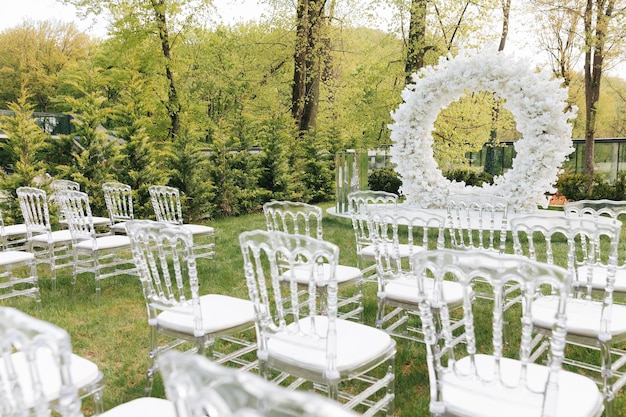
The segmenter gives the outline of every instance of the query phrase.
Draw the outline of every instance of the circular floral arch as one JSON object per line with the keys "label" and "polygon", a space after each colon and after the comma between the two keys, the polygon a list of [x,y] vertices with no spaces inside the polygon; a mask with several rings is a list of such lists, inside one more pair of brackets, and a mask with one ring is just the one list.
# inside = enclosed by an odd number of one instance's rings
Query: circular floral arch
{"label": "circular floral arch", "polygon": [[[561,80],[552,80],[548,70],[537,72],[530,69],[527,60],[516,59],[502,52],[484,50],[475,54],[463,53],[454,58],[442,57],[437,65],[423,68],[413,76],[413,82],[402,91],[403,102],[392,115],[394,122],[390,125],[392,144],[390,153],[403,182],[402,191],[408,203],[417,204],[425,208],[444,207],[448,194],[468,192],[482,192],[507,197],[514,209],[529,211],[547,203],[545,192],[554,192],[554,185],[562,163],[573,150],[571,137],[572,127],[567,121],[574,118],[576,109],[566,112],[567,89],[561,87]],[[481,91],[493,92],[497,97],[505,99],[505,106],[515,117],[517,129],[524,137],[513,144],[517,154],[512,163],[512,169],[494,179],[494,184],[480,187],[466,187],[464,182],[453,182],[444,177],[433,156],[433,132],[435,122],[440,111],[466,94]]]}

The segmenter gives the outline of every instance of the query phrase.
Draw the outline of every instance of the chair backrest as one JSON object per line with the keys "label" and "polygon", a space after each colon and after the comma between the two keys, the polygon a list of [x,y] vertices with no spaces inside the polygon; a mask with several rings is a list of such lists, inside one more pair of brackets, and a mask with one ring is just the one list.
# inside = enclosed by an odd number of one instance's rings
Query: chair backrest
{"label": "chair backrest", "polygon": [[379,286],[389,279],[399,278],[412,273],[410,263],[414,254],[422,250],[444,248],[445,217],[436,214],[431,211],[415,208],[398,206],[391,209],[387,208],[374,208],[369,211],[368,225],[370,229],[370,233],[373,237],[376,250],[377,272],[379,279]]}
{"label": "chair backrest", "polygon": [[84,192],[73,190],[64,190],[56,192],[56,199],[59,204],[68,224],[68,228],[71,233],[73,244],[83,240],[96,238],[96,234],[88,195]]}
{"label": "chair backrest", "polygon": [[180,193],[178,188],[167,186],[158,186],[154,185],[149,187],[149,193],[157,221],[179,225],[184,223],[180,198]]}
{"label": "chair backrest", "polygon": [[[193,254],[193,238],[190,231],[181,226],[148,220],[132,220],[126,226],[128,235],[130,239],[133,258],[138,270],[143,292],[148,310],[149,320],[155,320],[160,312],[191,304],[194,307],[190,310],[195,316],[195,329],[199,335],[204,333],[199,298],[199,285],[195,258]],[[183,310],[179,309],[179,314],[187,314]]]}
{"label": "chair backrest", "polygon": [[368,221],[368,211],[378,205],[384,205],[387,207],[393,207],[397,206],[398,200],[398,195],[383,191],[364,190],[352,192],[348,194],[348,202],[349,212],[351,217],[356,240],[357,254],[365,247],[373,244],[373,239],[369,232]]}
{"label": "chair backrest", "polygon": [[26,225],[29,240],[33,235],[51,232],[51,226],[46,192],[42,189],[31,187],[19,187],[16,191],[25,225]]}
{"label": "chair backrest", "polygon": [[2,210],[0,210],[0,236],[2,247],[2,248],[7,249],[8,247],[8,238],[5,231],[4,218],[3,220]]}
{"label": "chair backrest", "polygon": [[70,190],[76,191],[80,191],[80,183],[70,180],[61,179],[57,179],[50,182],[50,187],[52,191],[50,199],[53,203],[59,207],[59,221],[63,222],[67,221],[65,214],[62,209],[60,205],[58,194],[60,192]]}
{"label": "chair backrest", "polygon": [[[258,337],[257,342],[259,356],[266,354],[268,343],[283,331],[290,325],[289,333],[298,335],[295,346],[305,345],[325,356],[327,360],[327,372],[335,372],[337,300],[337,281],[335,273],[339,256],[339,248],[332,243],[306,236],[289,234],[282,232],[257,230],[242,233],[239,238],[244,260],[244,270],[249,294],[254,306]],[[302,281],[308,282],[306,295],[300,295]],[[317,314],[318,305],[325,305],[322,315]],[[322,287],[318,286],[320,282],[328,284]],[[286,270],[281,267],[287,265]]]}
{"label": "chair backrest", "polygon": [[80,191],[80,184],[77,182],[71,180],[59,179],[51,181],[50,186],[53,191],[54,192],[67,190],[71,190]]}
{"label": "chair backrest", "polygon": [[274,201],[263,204],[263,210],[266,220],[267,231],[281,231],[287,233],[297,234],[314,237],[319,239],[323,239],[322,220],[322,209],[317,206],[305,203],[288,201]]}
{"label": "chair backrest", "polygon": [[[73,383],[70,377],[70,364],[72,353],[70,337],[66,331],[47,322],[37,319],[11,307],[0,307],[0,416],[26,416],[49,417],[51,408],[55,410],[56,414],[65,417],[75,417],[82,416],[81,405],[77,387]],[[54,393],[44,391],[44,385],[58,385],[59,391]],[[59,398],[50,403],[48,399],[52,397]],[[56,366],[42,366],[42,364],[56,364]],[[41,373],[44,369],[49,370],[45,374]]]}
{"label": "chair backrest", "polygon": [[[469,382],[480,381],[481,387],[493,387],[495,391],[512,400],[516,397],[534,404],[546,416],[553,416],[558,392],[558,376],[564,356],[566,304],[571,278],[569,271],[558,266],[537,262],[522,256],[496,253],[480,250],[463,250],[441,249],[419,253],[414,256],[413,266],[418,284],[418,295],[427,351],[431,391],[431,409],[446,415],[441,381],[452,379]],[[533,336],[533,300],[543,291],[551,290],[558,301],[558,306],[555,310],[555,325],[550,339],[549,372],[549,384],[538,384],[526,379],[526,368],[533,365],[531,348]],[[463,287],[463,328],[455,331],[465,332],[465,343],[460,343],[453,349],[455,337],[451,329],[460,322],[455,322],[444,299],[442,282],[445,278],[456,281]],[[515,329],[514,334],[521,336],[508,338],[505,356],[504,336],[507,320],[504,313],[505,303],[504,288],[514,283],[519,284],[522,299],[521,317],[514,320],[521,329]],[[474,303],[473,285],[478,279],[482,285],[489,285],[496,296],[490,312],[480,311],[485,308],[483,303]],[[511,372],[511,367],[505,365],[506,358],[518,359],[521,368],[519,372]],[[465,401],[481,401],[468,392]],[[452,388],[459,393],[465,388],[462,382]],[[509,327],[513,322],[512,317],[508,315]],[[510,356],[517,352],[517,358]],[[477,336],[482,342],[478,345]]]}
{"label": "chair backrest", "polygon": [[508,216],[509,204],[507,198],[486,194],[472,193],[454,194],[448,196],[446,204],[447,212],[447,227],[450,233],[451,247],[455,249],[485,249],[504,253],[506,249],[506,240],[508,225]]}
{"label": "chair backrest", "polygon": [[[598,200],[582,200],[566,203],[563,208],[566,216],[574,217],[578,216],[609,217],[618,220],[620,216],[626,214],[626,201],[620,201],[604,199]],[[626,269],[626,254],[622,251],[618,251],[618,269]]]}
{"label": "chair backrest", "polygon": [[[518,254],[527,256],[531,259],[558,265],[570,270],[574,277],[573,292],[586,298],[597,298],[604,303],[611,301],[616,271],[621,222],[608,218],[552,216],[537,214],[530,214],[511,218],[511,229],[514,241],[514,250]],[[597,284],[600,279],[603,285],[599,288]]]}
{"label": "chair backrest", "polygon": [[317,394],[288,389],[275,384],[249,372],[222,366],[201,355],[189,355],[176,351],[169,351],[159,357],[159,367],[163,375],[166,394],[167,398],[175,404],[178,417],[200,416],[223,417],[355,417],[358,415],[336,402]]}
{"label": "chair backrest", "polygon": [[117,182],[107,182],[102,184],[102,188],[104,192],[105,201],[111,222],[114,223],[132,220],[134,219],[133,206],[132,190],[130,185]]}
{"label": "chair backrest", "polygon": [[565,203],[563,208],[566,215],[581,215],[588,214],[594,217],[605,215],[617,219],[621,215],[626,213],[626,201],[620,201],[604,199],[598,200],[582,200]]}

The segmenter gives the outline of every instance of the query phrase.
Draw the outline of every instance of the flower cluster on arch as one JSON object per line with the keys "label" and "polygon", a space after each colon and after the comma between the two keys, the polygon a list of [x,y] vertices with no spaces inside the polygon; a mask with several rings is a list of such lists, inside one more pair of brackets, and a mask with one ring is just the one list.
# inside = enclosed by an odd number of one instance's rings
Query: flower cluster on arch
{"label": "flower cluster on arch", "polygon": [[[442,57],[437,65],[425,67],[413,76],[413,83],[408,84],[402,92],[403,103],[391,115],[394,122],[390,125],[392,144],[390,153],[403,182],[401,191],[406,197],[408,203],[427,208],[444,207],[448,194],[468,192],[488,193],[508,198],[513,209],[524,211],[532,211],[547,204],[546,192],[554,192],[554,187],[561,165],[573,150],[571,137],[572,127],[568,121],[575,117],[576,108],[566,111],[568,94],[567,89],[561,86],[562,80],[552,78],[549,70],[537,71],[530,67],[527,61],[502,52],[483,50],[475,53],[462,53],[455,57]],[[481,187],[466,186],[464,182],[453,182],[444,177],[434,158],[432,145],[434,125],[440,111],[466,94],[482,91],[492,92],[499,98],[505,99],[504,105],[513,115],[522,138],[514,144],[516,154],[510,170],[494,179],[494,184],[486,184]]]}

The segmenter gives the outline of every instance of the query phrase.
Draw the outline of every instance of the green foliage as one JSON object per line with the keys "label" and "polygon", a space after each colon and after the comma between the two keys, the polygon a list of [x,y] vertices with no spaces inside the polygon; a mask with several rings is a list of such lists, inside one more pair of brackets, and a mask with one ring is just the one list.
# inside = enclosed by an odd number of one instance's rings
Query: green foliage
{"label": "green foliage", "polygon": [[468,186],[480,186],[484,183],[491,184],[493,183],[493,176],[488,173],[483,171],[479,172],[475,170],[467,169],[456,169],[443,172],[444,177],[452,181],[460,182],[464,182]]}
{"label": "green foliage", "polygon": [[291,180],[287,153],[289,148],[290,138],[290,132],[283,126],[287,125],[283,119],[275,118],[264,124],[260,133],[259,138],[262,151],[259,162],[261,170],[258,185],[261,188],[268,191],[270,197],[268,201],[272,199],[279,200],[286,200],[290,199],[290,191],[293,187]]}
{"label": "green foliage", "polygon": [[88,35],[79,31],[75,24],[51,20],[49,21],[25,21],[20,25],[0,33],[0,91],[0,108],[5,108],[9,102],[14,102],[20,97],[22,88],[26,87],[32,96],[28,98],[34,103],[35,111],[55,111],[55,100],[58,94],[60,73],[76,65],[78,61],[85,58],[90,43]]}
{"label": "green foliage", "polygon": [[384,167],[373,170],[368,177],[368,186],[370,190],[391,192],[392,193],[399,194],[399,189],[402,185],[402,181],[398,173],[393,168]]}
{"label": "green foliage", "polygon": [[172,146],[172,155],[168,162],[168,166],[171,172],[168,184],[179,189],[183,206],[183,214],[187,217],[186,221],[191,223],[203,219],[211,217],[213,213],[213,206],[209,200],[214,193],[213,183],[207,178],[208,162],[197,135],[185,130],[176,137]]}
{"label": "green foliage", "polygon": [[290,157],[290,165],[292,168],[292,178],[295,185],[293,200],[311,203],[316,203],[331,200],[334,196],[334,155],[328,151],[329,147],[325,142],[324,138],[318,135],[314,132],[309,132],[302,137],[296,140],[293,147],[293,153]]}
{"label": "green foliage", "polygon": [[574,201],[586,199],[599,199],[622,200],[626,200],[626,173],[620,173],[616,179],[611,183],[607,182],[601,175],[597,174],[591,176],[584,174],[570,174],[566,173],[560,175],[555,186],[561,194],[569,201]]}
{"label": "green foliage", "polygon": [[133,191],[134,212],[137,218],[149,218],[153,216],[153,209],[150,203],[149,186],[157,184],[165,184],[169,177],[170,171],[164,161],[174,157],[170,143],[150,137],[148,133],[152,124],[146,108],[145,95],[145,82],[136,74],[132,74],[125,86],[120,86],[117,103],[114,109],[112,120],[116,127],[116,136],[124,141],[121,152],[123,157],[120,164],[116,169],[117,181],[130,185]]}
{"label": "green foliage", "polygon": [[111,109],[105,105],[106,98],[101,95],[93,81],[97,76],[97,72],[88,72],[85,76],[68,80],[68,84],[77,91],[77,95],[65,98],[75,116],[72,121],[75,127],[75,131],[72,137],[73,142],[72,153],[73,160],[69,166],[58,167],[61,176],[79,182],[82,188],[90,197],[90,204],[94,213],[102,213],[107,211],[101,186],[104,182],[116,180],[115,169],[121,162],[121,147],[118,138],[112,135],[103,126],[105,122],[111,115]]}
{"label": "green foliage", "polygon": [[30,95],[23,86],[17,101],[8,104],[9,109],[14,113],[10,116],[6,115],[0,117],[0,130],[7,135],[7,139],[0,144],[4,158],[2,162],[3,168],[0,174],[0,187],[9,192],[11,196],[4,205],[3,209],[5,217],[8,223],[12,219],[21,218],[21,213],[15,199],[15,189],[21,186],[33,186],[38,177],[40,181],[45,177],[44,153],[48,146],[46,142],[48,135],[37,125],[33,115],[33,105],[28,103]]}

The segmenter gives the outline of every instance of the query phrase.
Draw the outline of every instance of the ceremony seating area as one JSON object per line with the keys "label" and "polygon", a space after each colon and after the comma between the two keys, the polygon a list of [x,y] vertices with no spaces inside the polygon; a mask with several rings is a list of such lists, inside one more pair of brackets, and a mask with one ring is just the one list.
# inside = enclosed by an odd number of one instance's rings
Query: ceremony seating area
{"label": "ceremony seating area", "polygon": [[[516,213],[494,220],[481,220],[474,214],[458,215],[456,206],[445,211],[417,209],[371,191],[352,196],[351,219],[323,214],[328,205],[306,205],[294,202],[269,202],[262,213],[189,226],[183,219],[179,195],[168,191],[164,204],[154,189],[153,202],[161,206],[153,219],[135,219],[132,208],[132,189],[108,182],[104,187],[126,193],[108,196],[109,232],[97,234],[88,194],[74,189],[55,191],[54,202],[62,209],[68,229],[51,227],[45,193],[23,187],[18,193],[28,232],[26,250],[6,251],[31,255],[31,275],[21,273],[37,302],[13,290],[15,296],[0,298],[0,310],[8,305],[46,323],[41,329],[60,327],[71,336],[71,354],[93,363],[100,377],[83,392],[83,414],[126,415],[152,409],[165,416],[181,416],[197,407],[202,394],[215,403],[202,403],[205,410],[215,407],[212,416],[231,415],[244,400],[247,407],[285,407],[292,415],[325,415],[318,410],[338,410],[331,415],[510,415],[619,415],[625,403],[622,319],[623,296],[615,284],[623,263],[618,256],[625,249],[618,209],[577,209],[576,205],[548,215]],[[467,248],[452,236],[454,219],[468,222],[455,230],[481,243]],[[356,269],[357,282],[343,286],[339,272]],[[56,244],[50,236],[67,229],[71,240]],[[355,314],[341,315],[342,299],[357,307]],[[548,224],[549,243],[539,238],[540,224]],[[298,403],[300,394],[310,403],[305,414]],[[39,235],[48,244],[37,250],[34,241]],[[212,231],[202,236],[193,233],[200,225]],[[30,321],[8,310],[18,323]],[[14,324],[0,323],[0,335]],[[162,213],[173,207],[176,219]],[[471,388],[466,378],[482,382]],[[58,265],[59,255],[73,254]],[[63,340],[67,351],[68,337],[56,330]],[[45,400],[54,409],[62,402]],[[590,378],[592,369],[601,377],[597,380]],[[240,393],[235,400],[225,389]],[[110,227],[116,223],[124,225],[115,232]],[[293,389],[316,392],[293,394]],[[361,257],[369,244],[371,255]],[[558,231],[564,238],[551,238]]]}

